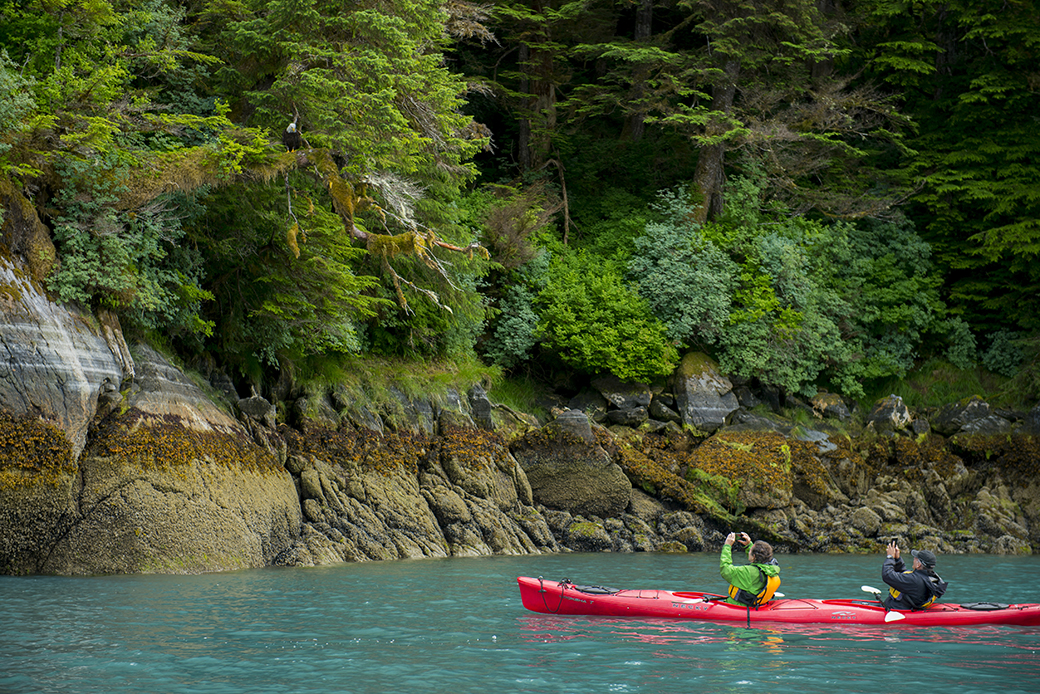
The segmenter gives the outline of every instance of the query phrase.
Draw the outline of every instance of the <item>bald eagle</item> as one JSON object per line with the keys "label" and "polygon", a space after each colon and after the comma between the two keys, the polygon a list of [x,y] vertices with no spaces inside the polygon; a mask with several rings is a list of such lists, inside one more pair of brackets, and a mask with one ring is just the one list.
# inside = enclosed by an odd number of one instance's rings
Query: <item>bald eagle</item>
{"label": "bald eagle", "polygon": [[282,136],[282,141],[289,152],[294,151],[300,148],[302,143],[302,138],[300,134],[297,130],[297,126],[298,116],[284,129]]}

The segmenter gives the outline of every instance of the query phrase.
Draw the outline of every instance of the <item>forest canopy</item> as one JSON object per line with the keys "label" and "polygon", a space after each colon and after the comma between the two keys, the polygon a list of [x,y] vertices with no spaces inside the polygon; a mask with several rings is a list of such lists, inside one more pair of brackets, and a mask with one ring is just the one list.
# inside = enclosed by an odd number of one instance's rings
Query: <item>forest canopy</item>
{"label": "forest canopy", "polygon": [[932,357],[1013,377],[1028,373],[1035,398],[1040,302],[1040,9],[1025,0],[895,2],[891,0],[499,0],[485,6],[457,0],[0,0],[0,187],[32,205],[48,229],[55,252],[28,260],[54,299],[117,314],[125,330],[157,337],[185,356],[206,354],[262,386],[286,369],[320,369],[350,354],[416,359],[476,357],[506,373],[600,375],[647,381],[665,378],[688,349],[707,352],[730,374],[809,395],[824,387],[854,397]]}

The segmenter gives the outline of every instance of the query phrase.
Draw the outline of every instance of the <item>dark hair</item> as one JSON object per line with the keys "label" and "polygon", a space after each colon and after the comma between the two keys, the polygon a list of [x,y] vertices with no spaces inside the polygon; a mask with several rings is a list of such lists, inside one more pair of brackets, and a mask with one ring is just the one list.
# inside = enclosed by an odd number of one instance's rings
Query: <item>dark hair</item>
{"label": "dark hair", "polygon": [[770,544],[764,541],[759,540],[754,543],[751,550],[750,558],[753,563],[769,563],[773,558],[773,550]]}

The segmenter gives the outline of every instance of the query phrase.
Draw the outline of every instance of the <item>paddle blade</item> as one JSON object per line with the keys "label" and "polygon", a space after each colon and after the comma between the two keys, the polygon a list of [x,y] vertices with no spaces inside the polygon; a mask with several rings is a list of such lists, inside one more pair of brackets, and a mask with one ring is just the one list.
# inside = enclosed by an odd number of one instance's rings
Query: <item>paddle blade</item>
{"label": "paddle blade", "polygon": [[773,595],[774,598],[782,598],[786,597],[785,594],[779,592],[775,592]]}
{"label": "paddle blade", "polygon": [[892,611],[886,613],[884,621],[887,623],[901,620],[906,619],[904,615],[900,613]]}
{"label": "paddle blade", "polygon": [[862,585],[861,588],[862,591],[875,594],[880,594],[881,591],[879,589],[866,585]]}

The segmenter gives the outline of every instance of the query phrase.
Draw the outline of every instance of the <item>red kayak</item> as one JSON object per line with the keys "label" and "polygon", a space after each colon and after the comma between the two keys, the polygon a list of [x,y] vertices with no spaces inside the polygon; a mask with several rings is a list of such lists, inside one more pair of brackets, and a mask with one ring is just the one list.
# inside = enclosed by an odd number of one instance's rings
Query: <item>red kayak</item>
{"label": "red kayak", "polygon": [[832,624],[932,626],[1009,625],[1040,626],[1040,604],[1004,604],[1000,603],[936,604],[918,611],[887,611],[877,600],[855,599],[834,599],[824,600],[789,598],[775,599],[758,608],[749,608],[724,602],[726,596],[700,592],[677,592],[655,589],[619,589],[545,580],[541,578],[519,577],[518,582],[524,607],[531,611],[548,614],[651,618],[668,618],[752,624],[757,623]]}

